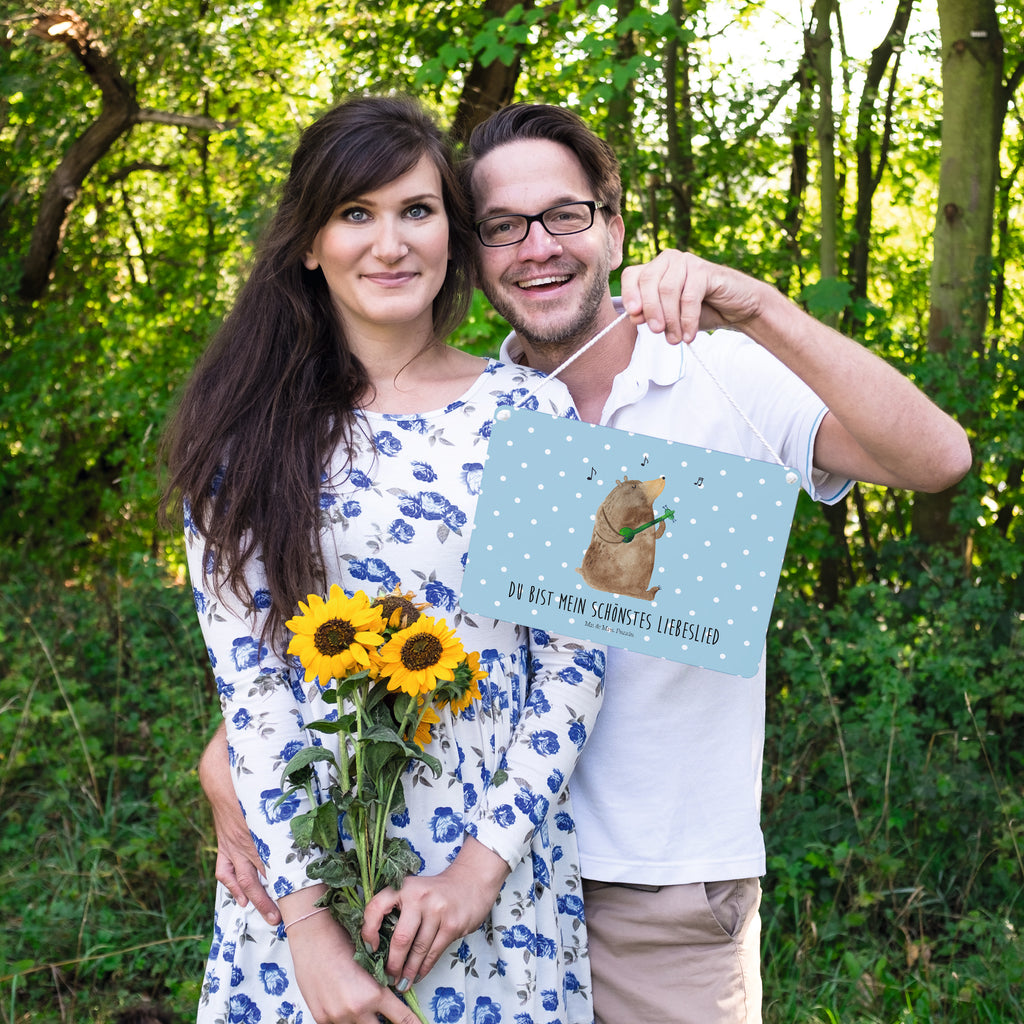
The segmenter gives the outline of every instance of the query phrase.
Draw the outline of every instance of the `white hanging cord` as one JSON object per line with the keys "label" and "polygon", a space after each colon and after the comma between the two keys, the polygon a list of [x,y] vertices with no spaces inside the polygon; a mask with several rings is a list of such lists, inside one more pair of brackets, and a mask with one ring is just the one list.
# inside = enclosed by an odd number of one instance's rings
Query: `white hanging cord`
{"label": "white hanging cord", "polygon": [[690,345],[688,351],[716,385],[727,400],[749,428],[754,435],[771,455],[779,465],[785,467],[784,461],[775,449],[752,422],[719,379],[701,359],[692,345]]}
{"label": "white hanging cord", "polygon": [[533,396],[548,382],[553,379],[587,351],[614,328],[628,317],[629,313],[623,312],[584,345],[557,367],[540,380],[527,394],[527,399]]}
{"label": "white hanging cord", "polygon": [[[775,449],[745,413],[721,381],[700,358],[693,346],[689,345],[687,350],[713,382],[762,445],[773,457],[779,465],[785,467],[785,462]],[[623,312],[560,365],[541,379],[534,385],[520,404],[521,408],[529,398],[534,396],[546,383],[554,378],[628,317],[629,313]]]}

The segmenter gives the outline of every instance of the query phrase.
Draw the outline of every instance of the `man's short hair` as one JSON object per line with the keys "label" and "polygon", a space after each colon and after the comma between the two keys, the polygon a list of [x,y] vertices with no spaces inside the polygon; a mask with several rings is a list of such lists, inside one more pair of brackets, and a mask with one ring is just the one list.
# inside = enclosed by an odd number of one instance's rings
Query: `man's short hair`
{"label": "man's short hair", "polygon": [[473,130],[467,148],[468,154],[461,168],[466,192],[472,197],[472,175],[477,162],[499,146],[523,140],[541,139],[560,143],[573,152],[579,160],[595,198],[605,204],[604,211],[609,217],[620,213],[622,190],[619,163],[610,146],[593,132],[578,115],[560,106],[544,104],[518,103],[501,108]]}

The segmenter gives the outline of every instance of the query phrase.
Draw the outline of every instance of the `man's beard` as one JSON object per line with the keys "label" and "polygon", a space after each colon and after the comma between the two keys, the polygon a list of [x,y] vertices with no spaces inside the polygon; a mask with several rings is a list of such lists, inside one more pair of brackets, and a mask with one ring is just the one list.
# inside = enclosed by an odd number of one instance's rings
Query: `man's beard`
{"label": "man's beard", "polygon": [[[481,281],[479,286],[494,308],[510,325],[518,337],[536,350],[550,353],[564,351],[566,356],[570,355],[584,344],[605,325],[599,322],[600,310],[606,296],[608,287],[607,271],[598,268],[574,313],[563,322],[532,328],[506,291],[500,292]],[[514,283],[508,290],[515,288]]]}

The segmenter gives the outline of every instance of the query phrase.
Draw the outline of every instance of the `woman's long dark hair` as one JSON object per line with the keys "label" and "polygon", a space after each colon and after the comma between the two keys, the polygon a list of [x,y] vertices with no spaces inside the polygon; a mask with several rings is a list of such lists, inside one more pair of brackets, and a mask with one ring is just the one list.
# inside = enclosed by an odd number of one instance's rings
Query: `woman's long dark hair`
{"label": "woman's long dark hair", "polygon": [[170,478],[161,507],[166,521],[182,499],[189,503],[192,520],[205,538],[204,566],[217,559],[217,579],[245,603],[253,599],[244,577],[249,561],[258,555],[263,563],[271,604],[264,640],[274,641],[301,598],[326,586],[318,523],[318,491],[334,449],[351,446],[354,408],[371,390],[367,373],[350,349],[321,270],[310,271],[302,263],[318,232],[340,204],[384,186],[410,171],[426,155],[439,169],[450,237],[448,273],[433,306],[434,335],[438,344],[464,319],[472,295],[472,235],[467,205],[457,179],[448,142],[429,115],[415,101],[401,97],[368,97],[345,101],[303,131],[277,211],[259,244],[254,267],[227,317],[198,364],[167,430],[163,447]]}

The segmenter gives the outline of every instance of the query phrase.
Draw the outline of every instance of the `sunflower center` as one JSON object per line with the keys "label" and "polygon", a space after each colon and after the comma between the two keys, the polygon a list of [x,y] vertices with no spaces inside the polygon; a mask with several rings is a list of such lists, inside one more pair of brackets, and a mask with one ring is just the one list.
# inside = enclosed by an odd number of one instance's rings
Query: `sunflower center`
{"label": "sunflower center", "polygon": [[356,630],[348,621],[341,619],[331,619],[321,624],[315,631],[313,639],[315,647],[320,654],[326,656],[333,656],[341,653],[351,646],[355,640]]}
{"label": "sunflower center", "polygon": [[431,634],[421,633],[407,640],[403,645],[401,651],[401,663],[408,671],[428,669],[438,663],[444,651],[443,645],[439,639]]}
{"label": "sunflower center", "polygon": [[401,610],[400,627],[405,628],[415,623],[421,613],[413,602],[403,597],[389,594],[375,601],[374,605],[381,608],[383,618],[387,623],[395,611]]}

